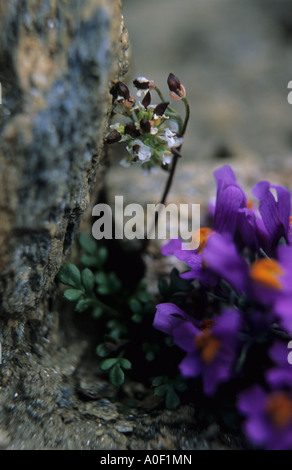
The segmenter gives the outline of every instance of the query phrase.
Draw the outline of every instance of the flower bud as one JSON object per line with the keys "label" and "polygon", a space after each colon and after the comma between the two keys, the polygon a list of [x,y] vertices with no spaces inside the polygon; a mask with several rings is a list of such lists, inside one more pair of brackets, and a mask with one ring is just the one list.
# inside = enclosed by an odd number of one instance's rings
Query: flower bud
{"label": "flower bud", "polygon": [[137,77],[134,81],[133,79],[133,83],[136,88],[140,90],[145,90],[149,88],[150,86],[150,81],[145,77]]}
{"label": "flower bud", "polygon": [[167,80],[168,86],[170,91],[173,92],[177,93],[181,86],[181,82],[180,82],[179,78],[172,73],[170,73]]}
{"label": "flower bud", "polygon": [[145,108],[146,110],[149,105],[150,105],[151,101],[151,95],[149,91],[148,91],[144,98],[143,97],[142,104]]}
{"label": "flower bud", "polygon": [[169,104],[169,102],[165,102],[164,104],[163,102],[159,104],[155,107],[154,111],[154,115],[161,116],[162,116],[167,108],[167,107]]}
{"label": "flower bud", "polygon": [[174,74],[170,73],[167,81],[170,92],[170,96],[175,100],[179,100],[185,97],[186,96],[186,92],[185,88],[181,83],[178,77],[177,78]]}
{"label": "flower bud", "polygon": [[121,134],[115,129],[109,133],[106,139],[106,141],[108,144],[112,144],[120,141],[121,137]]}
{"label": "flower bud", "polygon": [[139,136],[140,135],[140,131],[138,130],[133,122],[132,122],[125,124],[125,134],[127,134],[134,138]]}
{"label": "flower bud", "polygon": [[111,90],[111,94],[116,98],[119,96],[122,96],[125,100],[129,100],[131,97],[130,98],[130,93],[128,88],[123,82],[119,81],[116,83],[115,83]]}
{"label": "flower bud", "polygon": [[150,133],[151,129],[151,125],[150,122],[144,119],[141,119],[140,122],[140,126],[143,132]]}

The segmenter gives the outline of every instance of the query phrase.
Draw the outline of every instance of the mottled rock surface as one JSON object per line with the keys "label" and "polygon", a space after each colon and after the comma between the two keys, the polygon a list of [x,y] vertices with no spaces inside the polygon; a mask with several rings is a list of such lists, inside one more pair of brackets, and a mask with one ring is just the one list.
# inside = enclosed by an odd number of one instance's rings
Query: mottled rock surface
{"label": "mottled rock surface", "polygon": [[48,0],[44,2],[29,0],[21,2],[16,1],[2,2],[0,8],[0,79],[3,90],[3,104],[0,108],[1,123],[0,162],[0,284],[2,310],[12,315],[40,318],[42,314],[39,304],[59,269],[63,258],[71,245],[81,217],[89,204],[91,194],[102,179],[100,168],[104,133],[110,105],[109,83],[125,71],[127,59],[125,54],[126,34],[123,30],[119,0],[88,0],[84,2],[77,0],[71,2]]}
{"label": "mottled rock surface", "polygon": [[[0,335],[2,358],[0,369],[0,447],[33,448],[68,446],[62,419],[54,416],[56,408],[69,405],[71,385],[67,385],[88,343],[78,337],[75,345],[70,328],[70,316],[67,329],[69,340],[59,324],[60,314],[54,300],[57,289],[53,281],[72,244],[82,216],[94,201],[103,181],[103,145],[111,104],[110,86],[112,81],[124,76],[128,66],[127,32],[123,26],[120,0],[26,1],[11,0],[0,4],[0,78],[3,102],[0,106]],[[42,433],[44,426],[48,432]]]}

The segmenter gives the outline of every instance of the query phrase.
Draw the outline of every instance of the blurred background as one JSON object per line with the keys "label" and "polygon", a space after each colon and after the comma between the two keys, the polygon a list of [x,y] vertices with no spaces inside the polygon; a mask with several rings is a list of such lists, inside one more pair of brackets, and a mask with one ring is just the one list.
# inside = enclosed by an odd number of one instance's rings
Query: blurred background
{"label": "blurred background", "polygon": [[[169,91],[165,82],[170,71],[176,74],[185,86],[191,107],[191,117],[183,148],[184,161],[180,163],[177,176],[179,183],[181,194],[194,197],[199,192],[189,187],[193,183],[199,188],[213,182],[212,172],[215,167],[226,163],[231,164],[248,184],[253,184],[257,179],[265,177],[291,186],[292,174],[292,106],[287,103],[288,83],[292,78],[292,8],[289,0],[122,0],[125,24],[129,32],[129,39],[132,51],[132,67],[128,75],[128,84],[137,76],[144,76],[154,80],[167,96]],[[154,186],[139,179],[139,183],[150,189],[149,196],[162,181],[160,174]],[[118,184],[120,173],[114,175],[114,183]],[[137,169],[130,169],[133,175],[138,175]],[[211,170],[206,177],[206,169]]]}

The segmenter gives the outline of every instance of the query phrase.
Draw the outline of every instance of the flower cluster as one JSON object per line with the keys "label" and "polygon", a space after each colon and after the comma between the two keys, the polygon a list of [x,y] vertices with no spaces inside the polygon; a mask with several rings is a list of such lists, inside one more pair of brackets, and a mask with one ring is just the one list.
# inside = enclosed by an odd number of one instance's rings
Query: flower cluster
{"label": "flower cluster", "polygon": [[[130,93],[129,88],[122,82],[115,83],[111,91],[114,102],[114,113],[119,114],[126,118],[125,123],[116,122],[110,126],[110,131],[107,137],[107,143],[127,142],[126,147],[129,156],[120,161],[122,165],[127,167],[133,164],[143,165],[143,168],[150,169],[156,166],[166,167],[171,163],[173,155],[180,156],[180,148],[183,142],[183,120],[163,97],[161,92],[154,82],[144,77],[139,77],[132,81],[134,86],[137,90],[137,99],[133,98]],[[186,101],[186,94],[185,89],[178,78],[174,74],[169,74],[168,81],[168,85],[170,92],[170,96],[175,100]],[[157,104],[152,104],[152,94],[153,90],[157,93],[161,101]]]}
{"label": "flower cluster", "polygon": [[[187,293],[184,304],[179,306],[171,302],[161,303],[157,307],[154,323],[155,328],[173,337],[174,343],[187,353],[179,366],[182,375],[189,378],[201,377],[204,393],[213,397],[224,384],[236,383],[237,409],[244,421],[244,429],[247,437],[254,445],[269,449],[292,449],[292,367],[289,363],[287,346],[292,334],[292,243],[290,192],[281,186],[272,185],[266,181],[259,182],[253,189],[253,194],[259,204],[250,201],[237,181],[233,170],[227,165],[214,172],[217,185],[216,203],[211,210],[213,218],[213,227],[204,227],[194,234],[194,240],[201,239],[197,249],[183,251],[180,239],[169,241],[162,249],[163,255],[173,255],[187,265],[189,269],[180,276],[193,281],[193,291]],[[198,300],[199,295],[204,297],[205,307],[203,313]]]}

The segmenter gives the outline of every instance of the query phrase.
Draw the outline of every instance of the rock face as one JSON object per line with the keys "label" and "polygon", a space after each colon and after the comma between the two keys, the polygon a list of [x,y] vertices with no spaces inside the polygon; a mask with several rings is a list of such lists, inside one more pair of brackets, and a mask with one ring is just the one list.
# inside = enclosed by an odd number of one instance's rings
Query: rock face
{"label": "rock face", "polygon": [[0,79],[2,86],[3,103],[0,107],[1,125],[0,161],[0,286],[2,311],[14,316],[29,318],[41,318],[40,302],[59,269],[64,256],[70,247],[80,219],[88,205],[96,182],[101,179],[100,172],[104,131],[111,101],[108,84],[126,70],[126,34],[123,27],[119,0],[75,0],[71,2],[51,0],[40,2],[36,0],[2,2],[0,8]]}
{"label": "rock face", "polygon": [[0,108],[0,340],[1,347],[0,382],[0,448],[11,446],[15,448],[56,447],[55,436],[64,434],[59,417],[46,439],[39,430],[53,418],[55,408],[70,403],[70,387],[67,382],[72,375],[87,343],[79,338],[68,356],[60,339],[67,335],[59,326],[60,316],[54,301],[56,288],[53,281],[72,243],[82,215],[94,200],[103,182],[103,142],[111,106],[110,86],[112,81],[122,78],[127,69],[127,33],[124,28],[120,0],[44,0],[12,0],[0,4],[0,78],[2,93]]}

